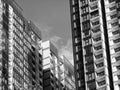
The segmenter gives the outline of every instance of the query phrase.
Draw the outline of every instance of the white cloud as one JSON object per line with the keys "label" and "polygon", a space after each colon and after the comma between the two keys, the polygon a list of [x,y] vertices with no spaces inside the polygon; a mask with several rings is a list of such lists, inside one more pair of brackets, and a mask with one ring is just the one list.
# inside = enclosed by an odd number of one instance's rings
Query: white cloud
{"label": "white cloud", "polygon": [[41,30],[42,34],[43,41],[44,40],[50,40],[55,46],[57,48],[60,55],[64,55],[73,65],[73,55],[72,51],[73,53],[72,48],[72,40],[70,39],[66,42],[67,43],[63,45],[62,38],[58,36],[54,35],[56,36],[49,37],[51,36],[49,35],[53,28],[48,26],[44,24],[35,23],[37,27]]}
{"label": "white cloud", "polygon": [[35,22],[35,24],[40,30],[42,34],[43,39],[47,39],[49,37],[50,31],[51,33],[53,28],[45,24],[41,24],[37,22]]}
{"label": "white cloud", "polygon": [[64,55],[73,65],[73,55],[72,51],[73,53],[72,48],[72,41],[73,40],[69,39],[66,44],[67,45],[62,46],[60,50],[60,55]]}
{"label": "white cloud", "polygon": [[55,43],[58,43],[62,38],[58,36],[54,36],[50,38],[51,41]]}
{"label": "white cloud", "polygon": [[50,40],[57,49],[61,46],[59,46],[60,44],[61,41],[62,43],[62,38],[58,36],[53,36],[50,38],[46,40]]}

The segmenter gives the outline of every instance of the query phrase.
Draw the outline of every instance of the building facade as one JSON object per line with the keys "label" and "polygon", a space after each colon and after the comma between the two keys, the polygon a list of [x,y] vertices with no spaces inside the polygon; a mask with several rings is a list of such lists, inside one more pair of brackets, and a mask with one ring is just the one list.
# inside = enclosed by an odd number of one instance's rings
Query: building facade
{"label": "building facade", "polygon": [[[28,22],[23,16],[22,14],[22,10],[18,4],[13,0],[0,0],[0,40],[0,90],[28,90],[28,88],[33,87],[40,88],[36,90],[42,90],[42,64],[41,53],[39,44],[41,40],[41,36],[40,32],[32,22]],[[29,54],[33,53],[33,47],[36,48],[37,48],[36,55],[31,56],[36,63],[32,62],[31,63],[35,64],[35,70],[31,71],[33,70],[30,69],[29,57],[28,59]],[[32,76],[32,73],[34,73],[33,71],[38,74],[36,76]],[[35,57],[35,58],[32,57],[36,56]],[[38,63],[39,62],[41,63]],[[36,85],[38,86],[35,86]]]}
{"label": "building facade", "polygon": [[46,42],[42,42],[43,56],[43,90],[63,90],[63,86],[61,82],[60,81],[60,73],[61,75],[60,70],[60,61],[58,56],[58,52],[55,46],[49,41],[44,41]]}
{"label": "building facade", "polygon": [[61,56],[60,59],[61,64],[60,65],[61,75],[60,73],[61,79],[61,81],[60,81],[63,85],[63,90],[76,90],[75,83],[74,71],[74,67],[73,66],[70,62],[65,56]]}
{"label": "building facade", "polygon": [[120,5],[119,0],[70,0],[71,23],[73,41],[73,45],[74,63],[75,74],[76,86],[77,90],[119,90],[120,88],[120,73],[119,69],[120,65],[119,59],[120,61],[120,32],[119,28],[120,30],[119,24],[120,26],[119,17],[120,16],[119,9]]}
{"label": "building facade", "polygon": [[75,85],[74,70],[73,66],[65,56],[61,56],[61,57],[59,56],[57,48],[49,41],[44,41],[46,42],[42,42],[43,56],[43,90],[76,90]]}

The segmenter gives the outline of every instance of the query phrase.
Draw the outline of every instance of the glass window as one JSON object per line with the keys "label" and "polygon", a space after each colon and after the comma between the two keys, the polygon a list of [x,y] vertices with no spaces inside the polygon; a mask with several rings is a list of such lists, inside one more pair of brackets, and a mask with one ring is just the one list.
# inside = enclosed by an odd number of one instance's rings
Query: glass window
{"label": "glass window", "polygon": [[87,7],[86,7],[82,9],[81,8],[82,14],[84,14],[88,12],[89,12],[89,8]]}
{"label": "glass window", "polygon": [[114,14],[110,16],[112,20],[113,19],[117,17],[117,14]]}
{"label": "glass window", "polygon": [[88,54],[92,53],[92,48],[90,46],[85,48],[86,55],[90,55]]}
{"label": "glass window", "polygon": [[76,59],[78,62],[79,58],[78,54],[76,54],[76,55]]}
{"label": "glass window", "polygon": [[87,45],[91,44],[91,39],[86,39],[85,41],[85,45]]}
{"label": "glass window", "polygon": [[99,68],[105,65],[104,64],[103,62],[96,64],[96,67]]}
{"label": "glass window", "polygon": [[91,10],[97,9],[98,7],[98,5],[96,4],[94,5],[92,5],[90,6]]}
{"label": "glass window", "polygon": [[111,3],[115,1],[116,0],[109,0],[109,3]]}
{"label": "glass window", "polygon": [[97,77],[98,75],[100,77],[105,75],[105,71],[100,71],[102,72],[97,73]]}
{"label": "glass window", "polygon": [[118,21],[111,23],[111,26],[114,27],[118,25]]}
{"label": "glass window", "polygon": [[118,47],[114,49],[115,52],[119,52],[120,51],[120,47]]}
{"label": "glass window", "polygon": [[97,83],[99,84],[97,85],[101,86],[106,84],[106,81],[104,80]]}
{"label": "glass window", "polygon": [[83,30],[88,29],[90,28],[90,24],[91,23],[87,22],[82,24],[82,28]]}
{"label": "glass window", "polygon": [[93,21],[92,24],[94,26],[98,25],[100,23],[99,20],[95,20],[97,21]]}
{"label": "glass window", "polygon": [[79,43],[80,42],[80,38],[78,37],[75,38],[75,43]]}
{"label": "glass window", "polygon": [[99,59],[103,57],[103,53],[97,55],[95,55],[96,59]]}
{"label": "glass window", "polygon": [[119,61],[120,60],[120,56],[116,56],[118,57],[115,57],[116,61]]}
{"label": "glass window", "polygon": [[85,21],[89,19],[89,14],[88,14],[86,16],[85,14],[82,18],[84,22]]}
{"label": "glass window", "polygon": [[114,43],[116,43],[120,42],[120,38],[113,40]]}
{"label": "glass window", "polygon": [[87,74],[87,79],[88,81],[91,80],[95,79],[94,73],[89,73],[91,74]]}
{"label": "glass window", "polygon": [[78,86],[81,87],[81,83],[79,79],[78,84]]}
{"label": "glass window", "polygon": [[95,50],[98,50],[102,49],[102,45],[99,45],[94,47]]}
{"label": "glass window", "polygon": [[111,33],[114,35],[119,34],[120,32],[119,30],[116,30]]}
{"label": "glass window", "polygon": [[116,9],[116,6],[113,6],[109,8],[110,10],[111,11]]}
{"label": "glass window", "polygon": [[77,28],[76,22],[74,22],[74,28]]}
{"label": "glass window", "polygon": [[95,40],[96,42],[101,40],[101,37],[96,37],[98,38],[93,38],[94,42]]}

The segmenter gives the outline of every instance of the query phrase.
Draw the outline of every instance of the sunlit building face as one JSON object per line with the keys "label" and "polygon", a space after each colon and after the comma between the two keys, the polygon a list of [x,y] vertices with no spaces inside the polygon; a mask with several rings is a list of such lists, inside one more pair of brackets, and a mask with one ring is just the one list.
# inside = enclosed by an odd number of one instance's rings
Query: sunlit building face
{"label": "sunlit building face", "polygon": [[120,43],[119,16],[119,0],[70,0],[71,21],[73,44],[74,59],[75,77],[77,90],[119,90],[120,86],[119,81],[119,77],[120,73],[119,72],[119,68],[120,64],[118,64],[120,55],[119,54],[120,50],[119,41]]}

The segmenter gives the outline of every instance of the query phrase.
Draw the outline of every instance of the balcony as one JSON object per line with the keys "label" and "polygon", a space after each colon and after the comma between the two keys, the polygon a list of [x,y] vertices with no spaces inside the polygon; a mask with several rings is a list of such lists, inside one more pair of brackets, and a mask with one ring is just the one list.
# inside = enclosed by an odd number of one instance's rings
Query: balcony
{"label": "balcony", "polygon": [[96,10],[98,10],[98,2],[94,2],[96,3],[90,4],[89,10],[90,8],[90,12],[92,12]]}
{"label": "balcony", "polygon": [[90,27],[95,27],[101,24],[100,23],[99,18],[98,17],[97,19],[93,20],[92,20],[90,25],[92,26]]}
{"label": "balcony", "polygon": [[100,26],[97,27],[92,29],[92,36],[96,36],[94,35],[99,34],[101,33]]}
{"label": "balcony", "polygon": [[97,0],[89,0],[89,3],[92,4],[97,2]]}
{"label": "balcony", "polygon": [[90,72],[94,72],[94,65],[92,64],[87,64],[86,67],[86,71],[85,69],[86,73]]}
{"label": "balcony", "polygon": [[105,55],[104,57],[104,53],[105,52],[102,51],[94,53],[94,55],[93,56],[95,61],[99,61],[103,59],[104,59]]}
{"label": "balcony", "polygon": [[93,46],[93,52],[98,52],[102,51],[103,47],[102,44],[97,45],[99,44]]}
{"label": "balcony", "polygon": [[86,64],[89,63],[93,63],[93,56],[92,55],[90,56],[86,56],[85,59]]}
{"label": "balcony", "polygon": [[103,42],[102,41],[102,37],[100,36],[96,36],[98,37],[93,37],[92,41],[94,45],[95,44]]}

